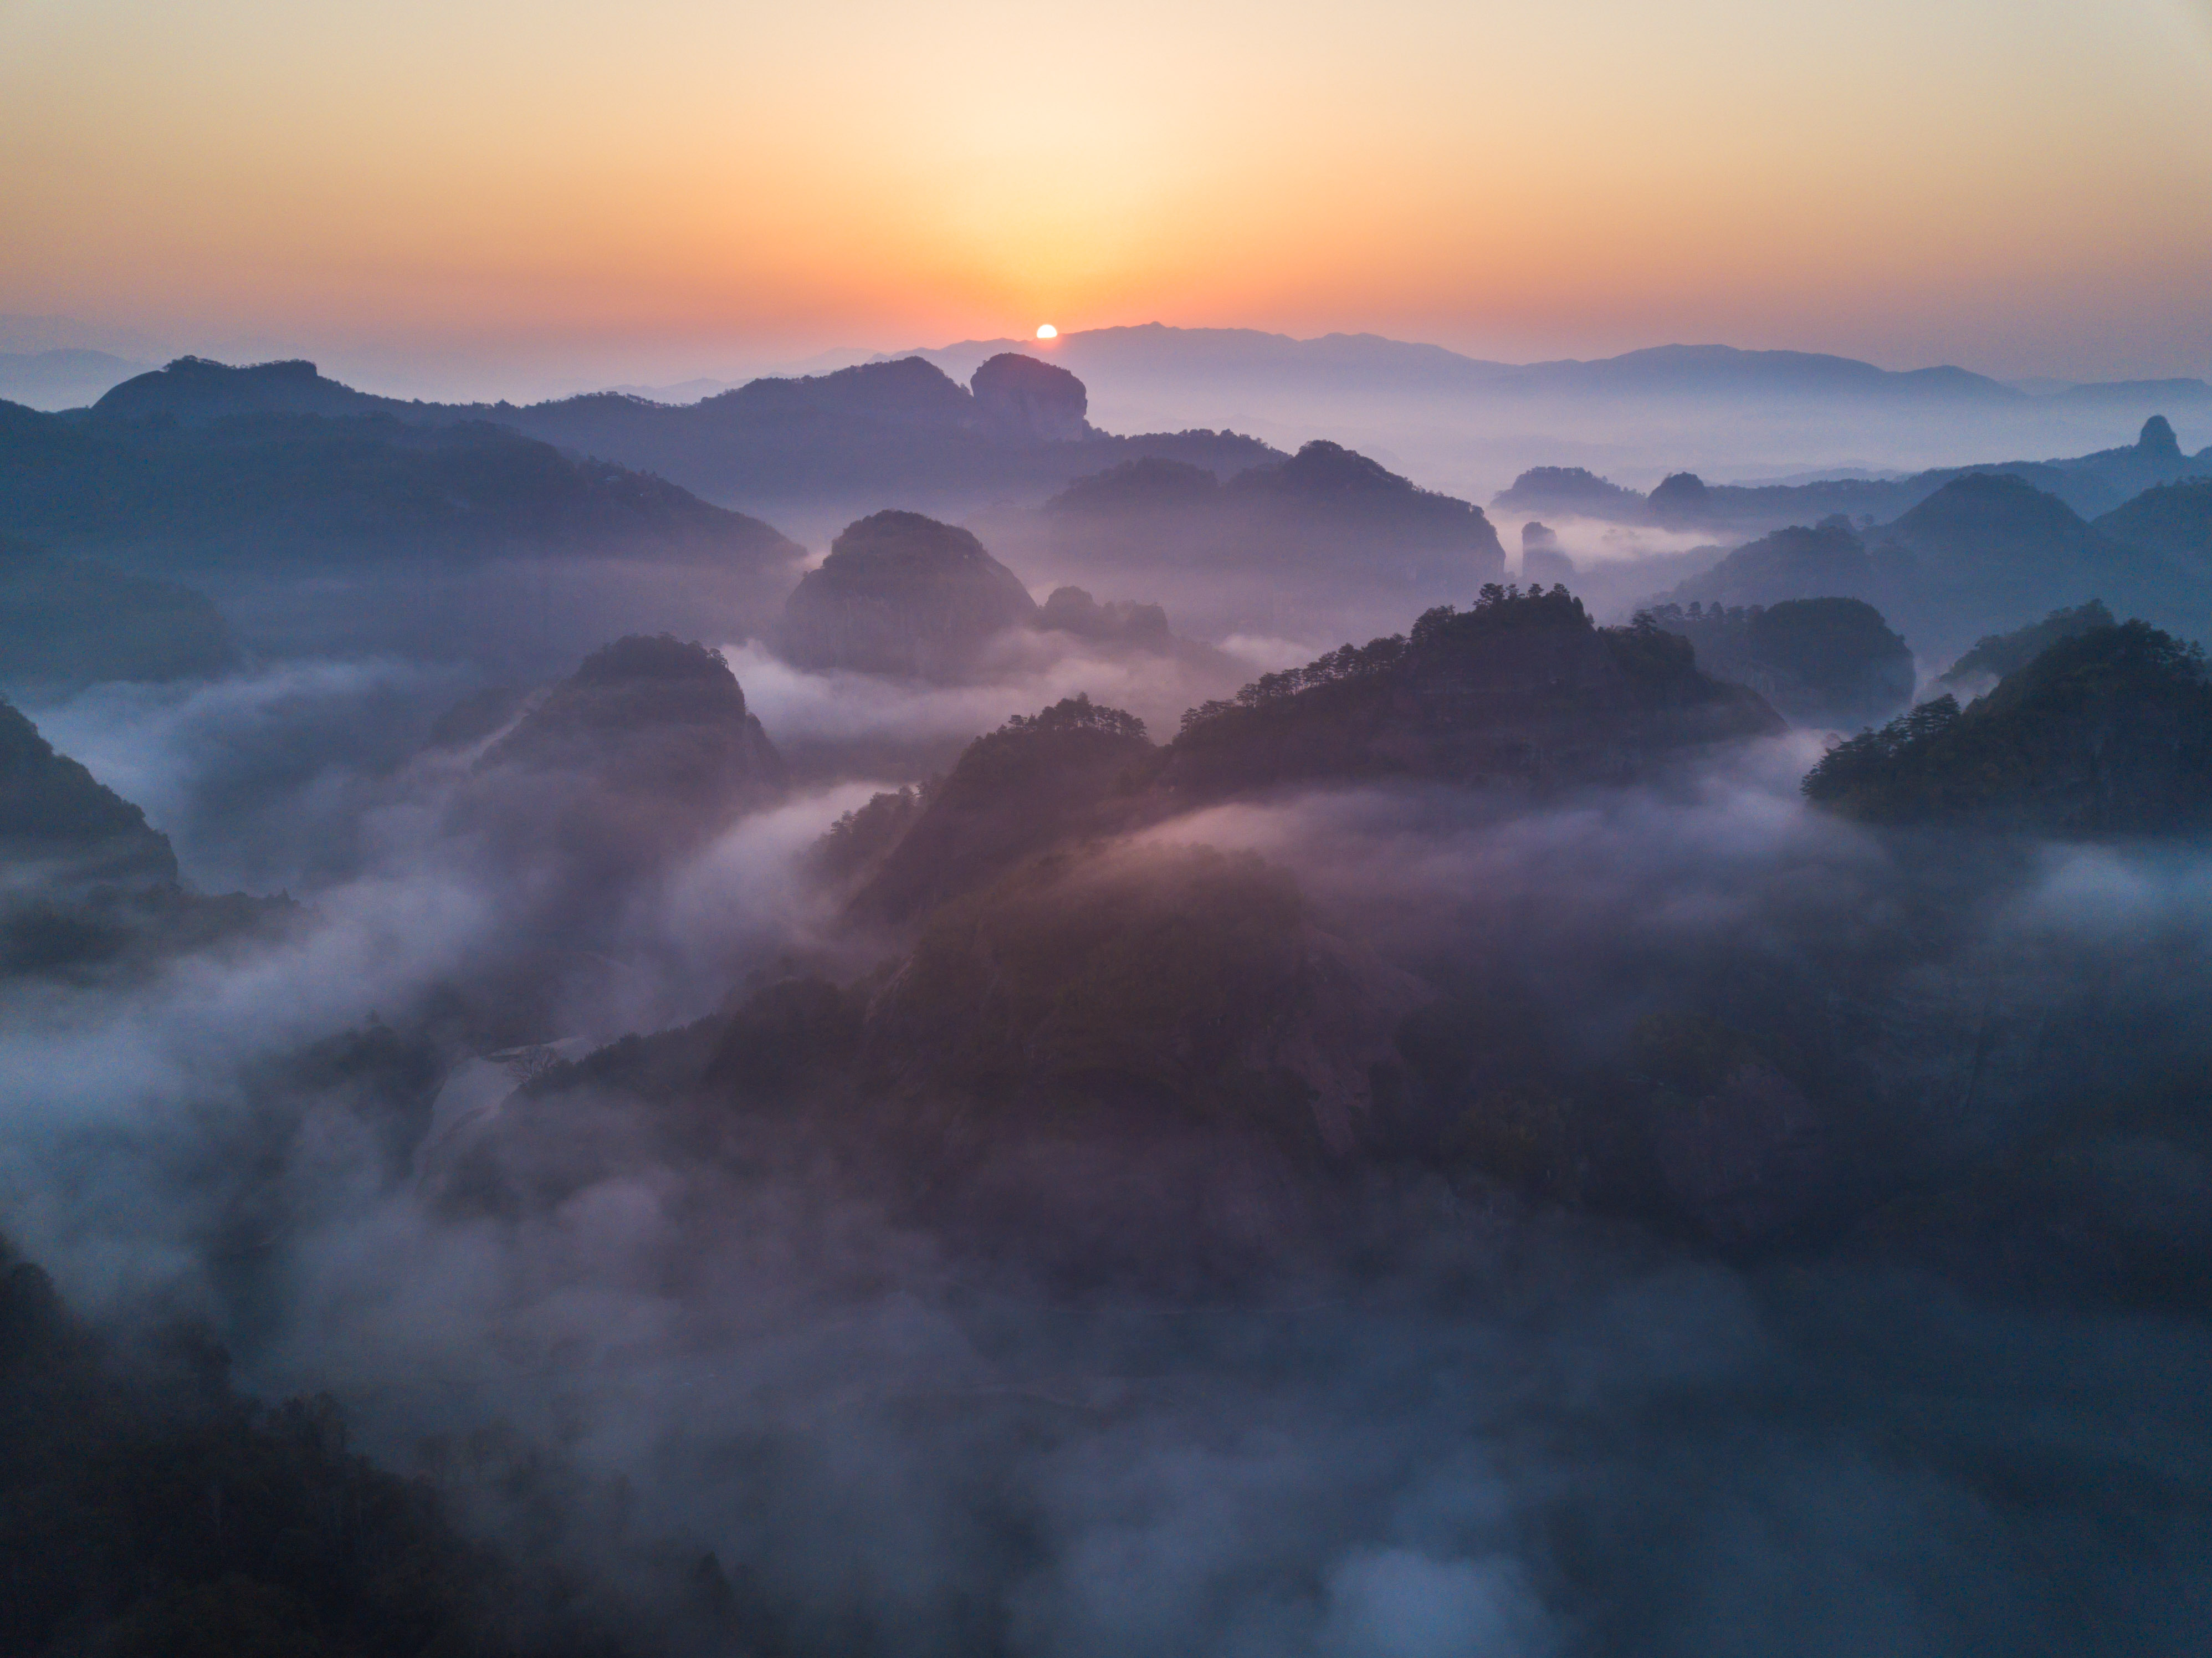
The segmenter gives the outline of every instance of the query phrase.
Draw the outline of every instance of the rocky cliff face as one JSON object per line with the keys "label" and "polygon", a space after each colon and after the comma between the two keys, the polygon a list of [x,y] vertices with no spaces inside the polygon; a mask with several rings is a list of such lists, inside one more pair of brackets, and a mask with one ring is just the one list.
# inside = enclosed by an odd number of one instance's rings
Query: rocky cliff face
{"label": "rocky cliff face", "polygon": [[1002,440],[1019,442],[1049,443],[1077,441],[1089,434],[1086,389],[1079,377],[1057,366],[1020,353],[1003,353],[980,365],[970,380],[976,416],[988,432]]}
{"label": "rocky cliff face", "polygon": [[986,642],[1004,629],[1034,622],[1037,608],[1021,582],[968,531],[912,513],[887,511],[855,522],[838,536],[821,568],[808,573],[787,602],[775,639],[779,653],[802,668],[844,670],[940,681],[957,681],[971,672]]}

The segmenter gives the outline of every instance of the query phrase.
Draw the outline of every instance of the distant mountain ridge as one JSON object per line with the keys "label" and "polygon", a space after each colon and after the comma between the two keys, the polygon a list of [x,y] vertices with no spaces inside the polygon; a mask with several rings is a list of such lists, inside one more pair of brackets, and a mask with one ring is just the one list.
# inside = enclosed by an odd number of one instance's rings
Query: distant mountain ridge
{"label": "distant mountain ridge", "polygon": [[[1396,340],[1370,333],[1333,333],[1308,339],[1252,329],[1179,328],[1153,323],[1062,333],[1048,345],[1032,339],[973,340],[882,355],[922,358],[957,378],[992,355],[1021,352],[1064,364],[1078,374],[1168,375],[1200,379],[1227,374],[1312,390],[1453,392],[1529,397],[1609,397],[1724,393],[1830,398],[1844,396],[2028,404],[2037,394],[1949,364],[1899,371],[1828,353],[1747,349],[1720,344],[1669,343],[1593,360],[1562,359],[1517,364],[1472,357],[1440,346]],[[2073,401],[2098,401],[2155,390],[2177,402],[2212,401],[2212,386],[2195,379],[2069,386],[2051,395]]]}
{"label": "distant mountain ridge", "polygon": [[701,501],[661,479],[599,461],[572,461],[549,445],[487,422],[453,421],[433,425],[391,418],[380,400],[322,380],[304,362],[202,378],[198,363],[184,370],[187,382],[206,378],[202,418],[177,421],[173,385],[147,389],[148,375],[118,388],[88,418],[52,416],[0,403],[0,531],[45,538],[60,550],[150,544],[203,549],[217,559],[387,549],[416,557],[479,559],[520,550],[617,556],[638,554],[781,568],[804,552],[764,524]]}
{"label": "distant mountain ridge", "polygon": [[1935,468],[1895,477],[1837,477],[1798,483],[1710,485],[1690,472],[1673,474],[1644,496],[1577,467],[1535,467],[1526,471],[1491,501],[1494,507],[1535,515],[1560,514],[1680,527],[1753,530],[1809,524],[1837,513],[1857,519],[1885,519],[1899,515],[1960,477],[1979,474],[2007,474],[2056,497],[2086,517],[2112,511],[2148,488],[2212,471],[2212,445],[2192,456],[2183,451],[2170,420],[2155,414],[2144,422],[2136,442],[2076,456]]}
{"label": "distant mountain ridge", "polygon": [[[20,596],[52,624],[64,615],[100,621],[102,606],[80,579],[57,583],[57,573],[94,568],[199,591],[222,613],[200,620],[210,639],[227,620],[248,653],[402,652],[420,658],[483,659],[506,673],[538,673],[618,629],[652,633],[678,626],[742,638],[770,619],[798,574],[805,550],[761,520],[713,504],[657,476],[574,454],[489,422],[398,419],[302,365],[276,374],[185,373],[213,414],[189,422],[166,410],[141,418],[47,414],[0,402],[0,533],[64,561]],[[175,653],[132,648],[107,666],[150,677]],[[186,618],[140,583],[137,609]],[[14,671],[46,677],[34,659],[17,652]],[[124,406],[145,410],[145,391],[125,387]],[[122,601],[128,581],[108,580],[109,599]],[[283,404],[306,402],[328,412],[300,412]]]}
{"label": "distant mountain ridge", "polygon": [[1230,471],[1285,459],[1268,445],[1232,433],[1204,431],[1115,436],[1088,426],[1082,382],[1051,365],[1011,355],[1000,366],[981,365],[966,386],[919,358],[885,360],[814,376],[760,379],[689,405],[674,406],[617,393],[597,393],[528,405],[438,404],[374,397],[321,375],[313,363],[295,361],[235,367],[187,357],[118,386],[72,421],[106,428],[162,419],[198,425],[244,415],[380,416],[415,427],[480,422],[661,477],[719,503],[834,499],[894,491],[910,495],[984,488],[1048,488],[1127,459],[1157,455]]}
{"label": "distant mountain ridge", "polygon": [[[1841,514],[1777,530],[1737,548],[1666,595],[1674,604],[1770,605],[1784,599],[1847,597],[1874,603],[1926,661],[1964,650],[1996,626],[2016,627],[2093,593],[2185,631],[2199,631],[2212,611],[2212,563],[2185,544],[2160,547],[2113,532],[2129,528],[2130,515],[2118,513],[2090,524],[2059,497],[2007,470],[1972,471],[1954,477],[1884,525],[1856,525]],[[2190,490],[2163,486],[2185,501]]]}

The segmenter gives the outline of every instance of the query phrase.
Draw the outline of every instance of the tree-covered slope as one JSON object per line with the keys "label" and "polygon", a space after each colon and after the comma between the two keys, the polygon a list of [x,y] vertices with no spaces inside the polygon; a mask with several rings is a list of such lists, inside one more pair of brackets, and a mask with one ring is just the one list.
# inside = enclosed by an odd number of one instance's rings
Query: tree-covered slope
{"label": "tree-covered slope", "polygon": [[1549,785],[1618,780],[1644,774],[1689,748],[1778,731],[1782,722],[1756,694],[1699,671],[1689,643],[1646,621],[1628,628],[1599,629],[1565,588],[1526,592],[1491,585],[1468,610],[1443,606],[1422,615],[1409,634],[1346,647],[1303,668],[1263,677],[1228,701],[1194,709],[1172,748],[1162,784],[1181,798],[1204,797],[1281,785],[1363,781],[1399,777],[1458,782]]}
{"label": "tree-covered slope", "polygon": [[1963,711],[1947,695],[1832,750],[1804,780],[1807,798],[1846,815],[1883,823],[1980,823],[2071,836],[2191,832],[2212,825],[2212,694],[2202,649],[2135,620],[2062,638]]}

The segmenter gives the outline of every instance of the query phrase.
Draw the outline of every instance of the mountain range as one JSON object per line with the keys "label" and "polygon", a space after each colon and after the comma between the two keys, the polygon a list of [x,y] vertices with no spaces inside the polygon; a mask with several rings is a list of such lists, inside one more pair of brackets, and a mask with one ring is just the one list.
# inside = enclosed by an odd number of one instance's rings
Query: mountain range
{"label": "mountain range", "polygon": [[1771,484],[1711,484],[1691,472],[1673,473],[1648,494],[1639,494],[1582,468],[1549,466],[1529,469],[1492,500],[1492,507],[1510,513],[1585,518],[1674,528],[1758,529],[1811,524],[1836,513],[1862,520],[1893,519],[1960,477],[1973,473],[2007,473],[2055,496],[2086,517],[2107,513],[2152,486],[2212,472],[2212,445],[2192,455],[2185,452],[2167,416],[2155,413],[2144,422],[2136,442],[2073,457],[1935,468],[1890,477],[1842,477]]}
{"label": "mountain range", "polygon": [[[932,361],[955,376],[1000,352],[1027,351],[1101,380],[1121,375],[1239,382],[1314,392],[1589,398],[1700,396],[1812,398],[1863,398],[2008,404],[2033,402],[2033,394],[1990,377],[1949,365],[1898,372],[1839,355],[1782,350],[1747,350],[1720,344],[1668,344],[1590,361],[1569,359],[1517,364],[1469,357],[1439,346],[1397,341],[1373,334],[1334,333],[1305,340],[1257,330],[1177,328],[1154,324],[1063,333],[1048,344],[1016,338],[966,342],[899,354]],[[2075,402],[2121,400],[2153,392],[2173,403],[2212,403],[2212,386],[2197,379],[2070,385],[2050,395]]]}
{"label": "mountain range", "polygon": [[726,502],[845,501],[896,490],[912,501],[981,489],[1048,488],[1124,459],[1153,455],[1231,471],[1282,458],[1268,446],[1232,434],[1200,431],[1118,437],[1092,429],[1085,420],[1085,387],[1073,374],[1030,358],[1005,354],[958,384],[930,363],[911,358],[867,364],[818,376],[762,380],[681,408],[609,392],[532,404],[446,404],[374,397],[321,375],[312,362],[286,361],[239,367],[187,357],[114,386],[76,421],[111,428],[164,419],[197,425],[244,415],[380,416],[412,427],[487,423],[576,452],[648,471],[709,499]]}
{"label": "mountain range", "polygon": [[2052,610],[2100,595],[2128,610],[2195,635],[2212,616],[2212,547],[2142,543],[2125,532],[2142,512],[2125,508],[2087,522],[2063,501],[2006,471],[1957,476],[1887,525],[1854,525],[1842,514],[1777,530],[1734,550],[1711,567],[1682,581],[1666,598],[1671,604],[1738,606],[1802,598],[1848,597],[1869,600],[1906,638],[1923,660],[1947,659],[1996,628],[2020,626]]}

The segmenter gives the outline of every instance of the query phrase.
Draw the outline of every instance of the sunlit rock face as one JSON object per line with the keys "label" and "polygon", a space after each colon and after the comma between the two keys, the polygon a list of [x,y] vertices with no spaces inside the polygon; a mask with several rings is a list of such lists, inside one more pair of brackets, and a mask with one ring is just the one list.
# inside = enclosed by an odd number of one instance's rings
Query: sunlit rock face
{"label": "sunlit rock face", "polygon": [[1086,390],[1082,381],[1069,371],[1021,353],[1002,353],[981,365],[970,380],[977,416],[992,435],[1017,441],[1056,442],[1078,440],[1088,434]]}
{"label": "sunlit rock face", "polygon": [[776,639],[779,652],[797,666],[822,670],[838,669],[938,681],[957,681],[970,671],[984,643],[1006,629],[1033,623],[1038,610],[1022,582],[969,531],[909,512],[885,511],[851,524],[836,539],[823,567],[808,574],[788,600]]}

